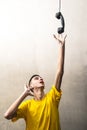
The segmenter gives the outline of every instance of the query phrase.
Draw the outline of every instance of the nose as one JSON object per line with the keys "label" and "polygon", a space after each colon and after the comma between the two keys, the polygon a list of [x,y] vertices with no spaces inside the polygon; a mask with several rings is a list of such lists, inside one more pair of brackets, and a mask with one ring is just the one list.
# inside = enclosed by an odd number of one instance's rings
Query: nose
{"label": "nose", "polygon": [[40,77],[39,80],[39,82],[44,84],[44,82],[42,77]]}
{"label": "nose", "polygon": [[40,76],[40,80],[43,80],[42,76],[41,78]]}

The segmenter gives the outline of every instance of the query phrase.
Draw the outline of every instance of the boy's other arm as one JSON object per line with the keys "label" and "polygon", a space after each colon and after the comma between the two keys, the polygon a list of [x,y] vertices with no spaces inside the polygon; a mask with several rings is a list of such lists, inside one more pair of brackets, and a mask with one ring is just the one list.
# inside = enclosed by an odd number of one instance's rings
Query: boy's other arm
{"label": "boy's other arm", "polygon": [[30,89],[31,88],[26,85],[25,88],[24,92],[20,95],[20,96],[8,109],[5,113],[4,116],[6,119],[13,119],[11,118],[16,117],[17,113],[17,111],[18,107],[21,103],[28,95],[33,96],[33,94]]}

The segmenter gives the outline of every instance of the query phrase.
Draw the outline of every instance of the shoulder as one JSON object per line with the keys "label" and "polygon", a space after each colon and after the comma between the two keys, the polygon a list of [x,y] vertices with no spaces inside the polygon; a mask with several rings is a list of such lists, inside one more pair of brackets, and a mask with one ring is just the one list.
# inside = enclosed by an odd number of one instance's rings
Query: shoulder
{"label": "shoulder", "polygon": [[61,89],[59,92],[53,84],[50,90],[47,94],[50,99],[52,97],[54,99],[60,99],[62,94],[62,93]]}
{"label": "shoulder", "polygon": [[62,95],[62,91],[61,88],[59,92],[56,87],[54,86],[56,85],[52,85],[52,86],[49,92],[47,93],[54,93],[60,95]]}
{"label": "shoulder", "polygon": [[31,99],[27,100],[26,100],[21,103],[19,107],[19,108],[22,107],[26,107],[31,103]]}

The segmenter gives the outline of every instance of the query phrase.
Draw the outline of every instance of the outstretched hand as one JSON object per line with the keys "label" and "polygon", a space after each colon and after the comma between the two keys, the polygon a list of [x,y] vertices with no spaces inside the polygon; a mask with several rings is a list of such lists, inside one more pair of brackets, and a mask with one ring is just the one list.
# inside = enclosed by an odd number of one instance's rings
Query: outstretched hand
{"label": "outstretched hand", "polygon": [[54,33],[53,35],[54,37],[59,43],[60,44],[63,46],[65,42],[65,40],[67,36],[68,35],[63,36],[62,34],[58,34],[57,37]]}
{"label": "outstretched hand", "polygon": [[33,92],[32,91],[32,87],[28,86],[30,85],[25,85],[24,88],[25,91],[27,96],[29,95],[30,96],[34,96]]}

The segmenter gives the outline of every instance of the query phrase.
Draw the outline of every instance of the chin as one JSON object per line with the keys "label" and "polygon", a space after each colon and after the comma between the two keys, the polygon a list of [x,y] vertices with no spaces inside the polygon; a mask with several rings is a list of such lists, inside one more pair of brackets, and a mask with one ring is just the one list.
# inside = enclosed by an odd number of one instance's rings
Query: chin
{"label": "chin", "polygon": [[38,99],[40,100],[44,97],[42,96],[38,97]]}
{"label": "chin", "polygon": [[40,86],[44,86],[44,83],[39,83]]}

